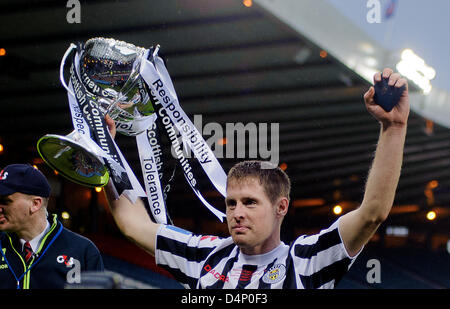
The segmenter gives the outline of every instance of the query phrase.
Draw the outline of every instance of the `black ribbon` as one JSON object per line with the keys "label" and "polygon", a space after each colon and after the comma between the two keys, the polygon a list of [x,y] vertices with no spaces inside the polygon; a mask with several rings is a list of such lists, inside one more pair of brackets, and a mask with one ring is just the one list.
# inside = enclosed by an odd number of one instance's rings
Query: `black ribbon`
{"label": "black ribbon", "polygon": [[[87,122],[90,129],[92,140],[116,162],[125,170],[124,165],[117,149],[108,131],[103,112],[98,108],[97,97],[89,93],[77,73],[75,67],[75,53],[73,53],[72,62],[70,69],[70,82],[73,88],[76,101],[79,106],[85,120]],[[130,181],[126,172],[116,171],[108,160],[105,160],[105,164],[109,171],[111,179],[119,195],[121,195],[123,191],[133,189]]]}

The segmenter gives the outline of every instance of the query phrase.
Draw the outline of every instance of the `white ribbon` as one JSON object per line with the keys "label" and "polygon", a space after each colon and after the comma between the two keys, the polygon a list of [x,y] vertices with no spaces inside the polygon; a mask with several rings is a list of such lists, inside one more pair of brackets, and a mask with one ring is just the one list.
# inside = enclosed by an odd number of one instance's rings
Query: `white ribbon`
{"label": "white ribbon", "polygon": [[[154,53],[153,57],[154,63],[143,57],[140,68],[140,73],[147,84],[152,90],[154,94],[182,136],[183,143],[187,144],[192,151],[205,172],[217,190],[224,196],[226,196],[226,182],[227,176],[217,159],[201,135],[180,106],[178,100],[172,81],[162,59]],[[194,192],[209,210],[215,214],[222,222],[226,215],[209,204],[203,197],[200,192],[193,187],[189,179],[187,179]]]}
{"label": "white ribbon", "polygon": [[116,172],[121,173],[126,172],[131,184],[132,188],[131,190],[126,190],[123,192],[128,199],[134,204],[138,197],[142,197],[146,196],[145,192],[133,172],[128,163],[125,159],[119,148],[113,139],[111,139],[124,166],[123,167],[118,163],[98,145],[92,140],[89,127],[82,115],[82,113],[76,100],[73,89],[72,83],[66,84],[64,78],[64,66],[67,57],[75,46],[73,43],[67,50],[62,60],[60,68],[60,80],[67,91],[73,126],[76,132],[80,134],[83,146],[89,151],[96,155],[101,160],[106,160],[111,164],[112,172]]}
{"label": "white ribbon", "polygon": [[[148,50],[142,59],[140,69],[141,75],[147,84],[154,93],[183,138],[183,143],[188,145],[210,180],[219,192],[224,196],[226,195],[226,175],[217,159],[201,135],[180,106],[171,78],[161,58],[157,56],[158,48],[153,54],[154,64],[147,60]],[[122,192],[133,204],[139,196],[147,196],[151,212],[156,222],[167,224],[166,208],[161,184],[152,148],[149,142],[146,129],[150,127],[157,117],[156,113],[152,115],[143,117],[137,114],[133,122],[116,123],[120,130],[130,132],[132,136],[136,132],[142,132],[136,138],[146,192],[142,188],[114,140],[112,140],[123,163],[133,189]],[[72,43],[64,55],[60,68],[60,79],[63,85],[67,90],[74,129],[79,133],[84,146],[101,160],[107,160],[111,163],[111,167],[117,171],[123,172],[123,168],[92,140],[89,127],[83,117],[75,97],[71,83],[67,87],[63,75],[64,63],[70,53],[76,46]],[[225,214],[210,205],[202,195],[189,180],[188,176],[184,174],[193,191],[206,207],[223,222]],[[76,63],[80,60],[76,53]],[[183,122],[176,120],[183,119]]]}
{"label": "white ribbon", "polygon": [[[167,219],[165,201],[156,162],[154,154],[147,135],[147,129],[143,132],[136,136],[136,140],[140,159],[143,178],[150,210],[154,218],[157,223],[167,224]],[[153,121],[156,118],[156,114],[154,114]]]}

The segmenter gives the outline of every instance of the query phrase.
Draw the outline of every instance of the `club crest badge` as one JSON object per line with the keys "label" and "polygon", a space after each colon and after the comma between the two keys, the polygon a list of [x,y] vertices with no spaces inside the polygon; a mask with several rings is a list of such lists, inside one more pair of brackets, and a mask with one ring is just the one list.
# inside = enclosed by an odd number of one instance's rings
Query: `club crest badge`
{"label": "club crest badge", "polygon": [[262,279],[264,283],[270,284],[274,284],[279,282],[283,280],[285,278],[286,274],[286,269],[285,265],[281,264],[276,264],[267,270]]}

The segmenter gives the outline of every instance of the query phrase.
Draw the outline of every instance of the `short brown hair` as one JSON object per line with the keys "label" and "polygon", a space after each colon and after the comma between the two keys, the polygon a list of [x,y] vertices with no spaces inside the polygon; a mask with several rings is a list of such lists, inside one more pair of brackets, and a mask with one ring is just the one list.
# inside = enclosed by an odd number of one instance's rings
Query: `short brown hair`
{"label": "short brown hair", "polygon": [[274,204],[279,197],[286,197],[289,201],[290,197],[290,192],[291,186],[289,177],[284,171],[277,166],[269,162],[253,160],[255,161],[245,161],[235,164],[230,170],[227,177],[227,187],[231,180],[239,182],[249,178],[253,178],[257,179],[264,189],[270,201]]}

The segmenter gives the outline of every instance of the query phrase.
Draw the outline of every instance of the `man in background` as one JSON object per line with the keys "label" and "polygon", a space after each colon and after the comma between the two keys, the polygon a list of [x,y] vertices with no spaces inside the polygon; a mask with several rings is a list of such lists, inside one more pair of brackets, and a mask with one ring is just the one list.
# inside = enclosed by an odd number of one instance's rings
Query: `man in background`
{"label": "man in background", "polygon": [[46,177],[38,170],[27,164],[12,164],[5,167],[0,173],[0,289],[47,289],[64,288],[66,283],[74,283],[70,280],[79,280],[80,273],[87,270],[98,271],[103,271],[103,262],[99,250],[90,240],[63,227],[62,223],[57,220],[57,215],[48,215],[47,207],[51,189]]}

